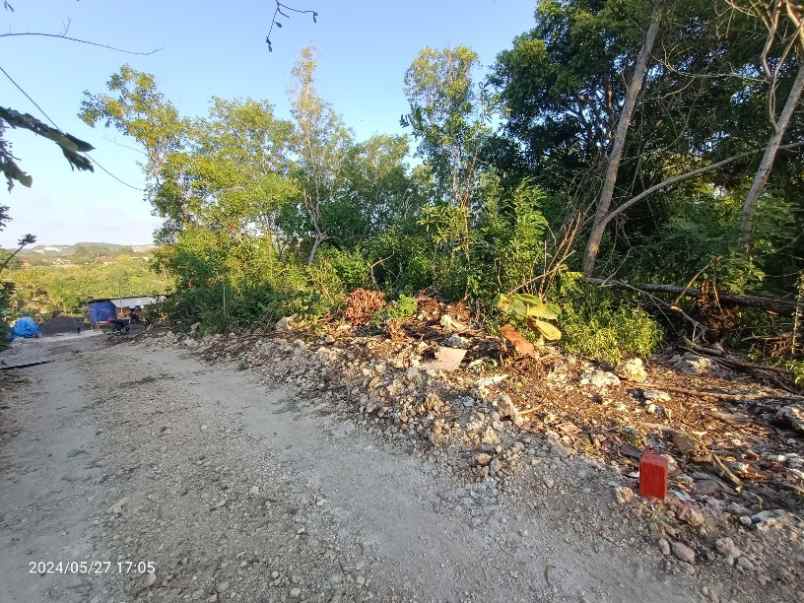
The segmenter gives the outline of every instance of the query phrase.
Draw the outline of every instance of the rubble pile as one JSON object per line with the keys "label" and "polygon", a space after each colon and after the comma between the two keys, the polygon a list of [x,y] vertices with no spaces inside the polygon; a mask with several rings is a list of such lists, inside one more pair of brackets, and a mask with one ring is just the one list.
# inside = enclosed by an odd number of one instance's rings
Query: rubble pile
{"label": "rubble pile", "polygon": [[[580,453],[619,476],[612,484],[612,500],[655,524],[660,547],[669,557],[689,564],[718,553],[743,572],[758,564],[742,551],[740,540],[777,531],[800,544],[804,523],[804,401],[786,392],[761,386],[712,362],[696,360],[692,355],[658,358],[648,364],[633,358],[616,367],[601,366],[547,349],[536,358],[517,358],[508,353],[502,340],[472,330],[467,316],[456,316],[437,304],[420,302],[419,316],[403,326],[403,337],[368,331],[363,321],[333,323],[325,329],[307,329],[290,318],[281,320],[275,329],[242,334],[211,335],[199,338],[169,334],[164,336],[211,361],[231,360],[260,373],[267,382],[292,386],[301,395],[333,413],[359,414],[361,423],[421,452],[457,459],[462,469],[475,479],[493,478],[502,482],[520,473],[540,445],[565,457]],[[669,467],[669,496],[663,504],[638,498],[639,457],[647,447],[667,456]]]}

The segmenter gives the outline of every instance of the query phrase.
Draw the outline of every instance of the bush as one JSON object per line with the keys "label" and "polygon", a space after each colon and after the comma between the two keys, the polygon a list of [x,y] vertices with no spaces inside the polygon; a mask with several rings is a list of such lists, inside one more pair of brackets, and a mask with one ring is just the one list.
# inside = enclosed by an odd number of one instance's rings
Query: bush
{"label": "bush", "polygon": [[415,316],[417,309],[417,300],[413,297],[403,294],[396,300],[389,304],[384,308],[375,314],[374,320],[379,323],[389,320],[401,322]]}
{"label": "bush", "polygon": [[562,315],[561,328],[564,334],[563,346],[566,351],[592,359],[616,365],[627,356],[647,357],[654,352],[663,340],[663,329],[653,317],[638,306],[629,302],[628,298],[616,298],[614,293],[605,292],[590,286],[579,286],[567,300],[562,303]]}

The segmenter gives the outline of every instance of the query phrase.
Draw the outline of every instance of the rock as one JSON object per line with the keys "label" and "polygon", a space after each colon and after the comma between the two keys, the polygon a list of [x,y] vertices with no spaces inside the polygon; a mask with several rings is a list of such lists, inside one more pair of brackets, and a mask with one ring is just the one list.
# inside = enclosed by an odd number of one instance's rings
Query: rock
{"label": "rock", "polygon": [[466,350],[453,348],[444,346],[439,346],[435,353],[435,359],[422,363],[422,367],[426,370],[434,370],[453,371],[459,368],[461,362],[466,354]]}
{"label": "rock", "polygon": [[672,542],[672,551],[675,557],[684,562],[694,564],[696,557],[695,551],[691,548],[683,543],[676,541]]}
{"label": "rock", "polygon": [[621,382],[617,375],[612,372],[603,370],[596,368],[589,368],[581,375],[580,382],[581,385],[591,385],[598,388],[606,388],[612,386],[618,386]]}
{"label": "rock", "polygon": [[618,503],[622,505],[628,503],[634,499],[635,495],[634,491],[628,487],[621,487],[619,486],[614,488],[615,497]]}
{"label": "rock", "polygon": [[445,329],[449,331],[456,332],[462,332],[468,330],[468,326],[453,318],[448,314],[443,314],[440,319],[440,325]]}
{"label": "rock", "polygon": [[111,513],[118,515],[122,514],[123,508],[128,502],[128,497],[123,497],[111,506],[108,510]]}
{"label": "rock", "polygon": [[705,518],[703,513],[697,508],[688,504],[680,504],[676,513],[676,517],[680,520],[694,527],[699,527],[705,523]]}
{"label": "rock", "polygon": [[804,433],[804,406],[798,405],[791,405],[779,409],[775,416],[775,421],[783,426],[788,427],[800,433]]}
{"label": "rock", "polygon": [[659,548],[663,555],[669,556],[671,552],[671,547],[669,542],[666,538],[661,538],[658,542]]}
{"label": "rock", "polygon": [[641,390],[641,394],[642,398],[646,401],[653,402],[666,402],[671,400],[671,395],[667,392],[662,391],[653,389],[649,389],[645,390]]}
{"label": "rock", "polygon": [[292,329],[293,316],[287,316],[280,319],[276,324],[273,331],[279,332],[288,331]]}
{"label": "rock", "polygon": [[481,440],[481,444],[491,446],[496,446],[499,442],[499,438],[497,434],[493,428],[489,426],[485,430],[482,435]]}
{"label": "rock", "polygon": [[684,432],[675,429],[672,433],[672,440],[677,449],[684,454],[688,454],[694,451],[697,447],[697,442],[694,437]]}
{"label": "rock", "polygon": [[754,564],[745,556],[740,556],[737,560],[736,567],[741,571],[746,573],[754,570],[755,568]]}
{"label": "rock", "polygon": [[715,546],[718,552],[725,557],[727,561],[730,565],[734,565],[737,558],[741,556],[742,552],[735,544],[731,538],[727,537],[723,537],[716,541]]}
{"label": "rock", "polygon": [[470,340],[457,334],[453,334],[442,343],[448,347],[467,350],[470,346]]}
{"label": "rock", "polygon": [[686,374],[705,375],[709,375],[721,378],[728,378],[733,375],[732,371],[722,365],[712,358],[701,356],[691,353],[686,353],[682,356],[676,355],[670,360],[670,364],[678,371]]}
{"label": "rock", "polygon": [[789,516],[788,512],[782,509],[778,509],[774,510],[768,510],[757,513],[751,517],[751,523],[758,531],[766,531],[773,528],[777,528],[782,526],[789,522]]}
{"label": "rock", "polygon": [[523,421],[522,417],[520,417],[518,409],[511,398],[508,394],[501,394],[497,401],[497,408],[501,418],[510,418],[515,425],[520,425]]}
{"label": "rock", "polygon": [[478,453],[474,455],[474,460],[477,465],[482,466],[488,466],[492,459],[492,457],[489,453]]}
{"label": "rock", "polygon": [[504,374],[497,374],[486,377],[477,380],[476,385],[479,388],[483,388],[500,383],[508,378],[508,375]]}
{"label": "rock", "polygon": [[621,363],[617,368],[617,372],[620,376],[629,381],[641,383],[648,379],[648,375],[644,363],[641,358],[631,358]]}

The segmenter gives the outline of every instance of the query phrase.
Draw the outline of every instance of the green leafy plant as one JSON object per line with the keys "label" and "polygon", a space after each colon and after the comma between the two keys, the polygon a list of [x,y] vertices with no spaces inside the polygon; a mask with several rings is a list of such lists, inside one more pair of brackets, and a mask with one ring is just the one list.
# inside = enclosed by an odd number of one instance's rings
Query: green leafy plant
{"label": "green leafy plant", "polygon": [[576,283],[572,293],[562,303],[562,324],[565,335],[562,345],[566,351],[586,357],[616,365],[627,356],[647,357],[656,350],[663,339],[663,330],[654,318],[630,299],[592,287]]}
{"label": "green leafy plant", "polygon": [[536,295],[521,293],[508,294],[501,294],[498,299],[497,306],[501,313],[515,322],[525,324],[545,339],[549,341],[556,341],[561,339],[561,331],[549,320],[557,320],[561,311],[559,306],[544,301]]}
{"label": "green leafy plant", "polygon": [[387,305],[382,309],[376,313],[372,321],[375,325],[379,325],[387,321],[402,322],[414,316],[417,310],[417,303],[416,299],[403,293],[397,300]]}

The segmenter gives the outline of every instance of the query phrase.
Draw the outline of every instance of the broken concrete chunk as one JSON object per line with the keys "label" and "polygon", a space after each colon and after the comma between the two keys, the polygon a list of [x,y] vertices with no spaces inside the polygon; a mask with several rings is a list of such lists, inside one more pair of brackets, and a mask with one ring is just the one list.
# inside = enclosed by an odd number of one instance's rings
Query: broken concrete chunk
{"label": "broken concrete chunk", "polygon": [[627,380],[640,383],[647,380],[648,376],[644,363],[641,358],[631,358],[621,363],[617,368],[617,373],[622,377]]}
{"label": "broken concrete chunk", "polygon": [[292,329],[293,316],[287,316],[280,319],[275,325],[274,330],[277,332],[287,331]]}
{"label": "broken concrete chunk", "polygon": [[440,321],[440,325],[445,329],[449,331],[456,332],[462,332],[468,330],[468,326],[453,318],[448,314],[442,314]]}
{"label": "broken concrete chunk", "polygon": [[580,382],[581,385],[591,385],[597,388],[606,388],[612,386],[618,386],[621,382],[617,375],[612,372],[590,367],[581,375]]}
{"label": "broken concrete chunk", "polygon": [[466,354],[466,350],[453,348],[444,346],[439,346],[436,350],[435,355],[435,359],[422,363],[422,368],[429,370],[434,370],[453,371],[459,368],[461,362]]}
{"label": "broken concrete chunk", "polygon": [[453,334],[448,338],[444,341],[444,345],[448,347],[466,350],[470,348],[470,340],[457,334]]}

